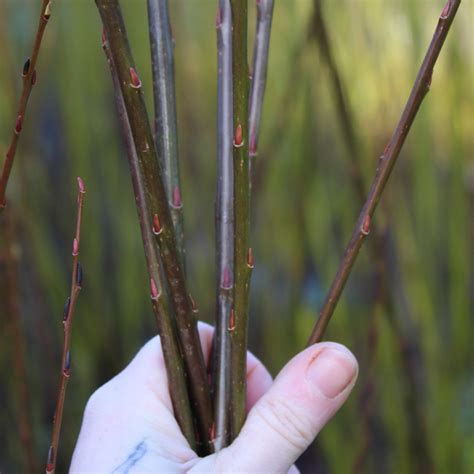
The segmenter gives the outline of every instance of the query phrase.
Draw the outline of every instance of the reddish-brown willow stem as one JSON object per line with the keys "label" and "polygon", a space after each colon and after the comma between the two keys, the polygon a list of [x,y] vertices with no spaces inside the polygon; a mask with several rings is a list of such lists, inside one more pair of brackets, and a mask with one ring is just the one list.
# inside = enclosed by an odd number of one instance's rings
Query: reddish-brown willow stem
{"label": "reddish-brown willow stem", "polygon": [[13,369],[12,379],[14,383],[14,394],[17,404],[17,426],[22,449],[22,456],[25,462],[25,469],[30,473],[36,472],[38,467],[33,442],[32,409],[30,387],[27,368],[25,331],[21,320],[19,268],[19,253],[16,248],[18,244],[17,231],[12,212],[14,208],[8,207],[0,218],[0,269],[0,315],[0,324],[4,323],[5,331],[3,335],[6,341],[11,339],[11,349],[13,361],[12,365]]}
{"label": "reddish-brown willow stem", "polygon": [[245,420],[246,386],[246,361],[248,330],[249,289],[253,263],[252,251],[249,247],[250,219],[250,177],[248,147],[248,119],[249,75],[247,57],[248,6],[247,0],[231,0],[232,24],[232,60],[233,82],[233,125],[234,129],[233,138],[234,151],[233,155],[234,165],[234,308],[229,323],[231,342],[231,440],[237,436]]}
{"label": "reddish-brown willow stem", "polygon": [[419,71],[407,103],[397,126],[386,148],[378,161],[377,171],[366,201],[364,205],[349,243],[346,249],[337,273],[329,291],[318,319],[308,342],[310,344],[320,341],[335,309],[360,249],[366,237],[370,231],[371,220],[402,147],[421,104],[429,89],[435,64],[457,11],[461,0],[448,0],[441,14],[431,42]]}
{"label": "reddish-brown willow stem", "polygon": [[[373,261],[374,273],[374,302],[369,320],[367,339],[368,356],[367,361],[368,366],[366,371],[368,375],[366,386],[361,395],[365,424],[365,441],[354,465],[354,472],[362,472],[369,456],[374,442],[373,423],[375,417],[373,400],[374,396],[374,380],[373,376],[378,338],[378,325],[376,315],[379,306],[384,309],[400,349],[404,377],[406,382],[404,387],[409,401],[406,405],[407,422],[411,440],[412,458],[417,472],[431,472],[433,463],[427,439],[426,424],[420,385],[423,378],[423,371],[419,346],[414,328],[412,312],[407,300],[403,282],[397,277],[399,260],[389,227],[383,231],[376,225],[372,225],[372,232],[374,236],[369,247]],[[342,136],[347,149],[351,167],[350,176],[357,199],[362,203],[365,197],[360,141],[351,111],[346,88],[336,60],[333,54],[332,44],[323,11],[322,0],[313,0],[314,8],[309,36],[315,39],[328,70],[337,108],[337,112],[342,128]],[[396,302],[403,302],[404,309],[396,314]]]}
{"label": "reddish-brown willow stem", "polygon": [[230,0],[220,0],[216,20],[218,63],[218,94],[217,133],[217,160],[216,231],[217,276],[216,285],[216,328],[214,346],[214,375],[213,379],[214,389],[215,446],[216,452],[229,444],[229,425],[231,412],[230,395],[231,371],[231,343],[229,322],[233,308],[234,206],[233,129],[232,76],[232,22]]}
{"label": "reddish-brown willow stem", "polygon": [[78,182],[79,190],[77,198],[77,213],[75,234],[72,247],[72,264],[71,287],[70,294],[66,301],[64,308],[63,317],[64,338],[63,347],[60,378],[56,406],[53,421],[51,444],[49,448],[47,460],[46,470],[47,474],[55,472],[64,406],[67,384],[70,376],[71,364],[71,344],[72,326],[76,303],[80,291],[82,287],[83,276],[81,264],[79,262],[79,258],[81,227],[83,206],[85,191],[84,184],[81,178],[77,178]]}
{"label": "reddish-brown willow stem", "polygon": [[113,82],[115,103],[128,158],[134,193],[137,198],[136,205],[150,283],[150,293],[152,305],[161,341],[174,413],[176,420],[193,451],[197,448],[193,418],[188,393],[183,359],[177,338],[173,312],[157,247],[152,224],[148,218],[149,213],[146,200],[143,194],[143,189],[138,185],[139,163],[121,90],[115,66],[112,59],[106,38],[104,33],[102,45],[108,61]]}
{"label": "reddish-brown willow stem", "polygon": [[194,304],[187,290],[184,274],[177,247],[175,234],[162,174],[157,158],[157,152],[147,114],[142,87],[142,83],[136,71],[120,7],[117,0],[95,0],[104,26],[112,57],[117,73],[126,110],[135,144],[135,148],[140,165],[136,183],[143,189],[143,195],[147,201],[148,217],[153,224],[153,228],[176,317],[179,338],[188,376],[191,399],[199,430],[200,440],[205,451],[212,450],[212,443],[208,441],[212,430],[213,415],[208,380],[194,312]]}
{"label": "reddish-brown willow stem", "polygon": [[25,62],[22,73],[23,87],[18,108],[12,136],[3,164],[0,177],[0,213],[6,205],[6,189],[11,172],[21,131],[23,126],[28,101],[32,88],[36,81],[36,71],[35,69],[40,48],[45,29],[51,15],[51,0],[42,0],[39,23],[34,42],[31,57]]}

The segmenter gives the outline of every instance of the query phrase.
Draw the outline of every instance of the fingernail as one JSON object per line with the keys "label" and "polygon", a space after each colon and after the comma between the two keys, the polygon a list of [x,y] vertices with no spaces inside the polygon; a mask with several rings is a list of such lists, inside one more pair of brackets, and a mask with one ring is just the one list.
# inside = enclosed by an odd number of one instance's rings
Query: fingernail
{"label": "fingernail", "polygon": [[357,372],[357,364],[353,356],[347,351],[343,349],[339,350],[331,347],[325,347],[316,357],[311,363],[307,372],[307,378],[314,387],[325,397],[330,399],[334,398],[342,392],[353,380]]}

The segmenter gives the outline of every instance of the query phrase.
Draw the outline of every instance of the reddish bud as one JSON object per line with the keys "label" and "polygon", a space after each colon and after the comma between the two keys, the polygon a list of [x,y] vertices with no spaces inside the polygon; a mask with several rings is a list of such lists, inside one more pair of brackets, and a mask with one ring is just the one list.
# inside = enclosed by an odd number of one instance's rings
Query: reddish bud
{"label": "reddish bud", "polygon": [[173,201],[172,203],[173,207],[178,209],[182,207],[182,202],[180,190],[178,186],[176,186],[173,191]]}
{"label": "reddish bud", "polygon": [[68,318],[70,307],[71,301],[70,297],[68,297],[65,303],[63,311],[63,322],[66,322]]}
{"label": "reddish bud", "polygon": [[65,377],[69,377],[70,376],[71,360],[71,355],[69,349],[66,354],[65,361],[63,369],[63,373]]}
{"label": "reddish bud", "polygon": [[433,74],[433,70],[431,70],[431,71],[428,82],[427,89],[429,90],[431,86],[432,82]]}
{"label": "reddish bud", "polygon": [[15,132],[17,135],[21,132],[22,128],[23,117],[22,115],[18,115],[16,120],[15,127]]}
{"label": "reddish bud", "polygon": [[248,249],[247,258],[247,264],[249,268],[254,268],[254,261],[252,248],[250,248]]}
{"label": "reddish bud", "polygon": [[237,147],[241,147],[243,144],[243,132],[241,124],[238,124],[235,130],[234,137],[234,146]]}
{"label": "reddish bud", "polygon": [[32,76],[32,82],[31,80],[33,87],[36,83],[37,81],[37,75],[36,70],[34,70]]}
{"label": "reddish bud", "polygon": [[222,280],[222,288],[225,289],[231,289],[233,284],[232,278],[232,274],[231,269],[227,266],[226,266],[223,271]]}
{"label": "reddish bud", "polygon": [[77,256],[79,253],[79,242],[77,238],[74,238],[73,241],[72,254],[73,256]]}
{"label": "reddish bud", "polygon": [[452,0],[447,0],[447,1],[441,13],[440,18],[442,19],[446,19],[448,16],[450,12],[452,5]]}
{"label": "reddish bud", "polygon": [[26,62],[24,64],[22,73],[22,77],[26,77],[28,74],[30,66],[30,58],[28,58]]}
{"label": "reddish bud", "polygon": [[209,429],[209,440],[211,441],[215,440],[216,436],[216,426],[214,421]]}
{"label": "reddish bud", "polygon": [[79,261],[78,263],[77,261],[76,270],[76,283],[79,288],[82,288],[83,278],[83,273],[82,266]]}
{"label": "reddish bud", "polygon": [[198,313],[198,308],[196,303],[191,294],[189,294],[190,302],[191,302],[191,306],[193,313]]}
{"label": "reddish bud", "polygon": [[231,309],[229,319],[229,325],[228,329],[229,331],[233,331],[235,328],[235,313],[234,309]]}
{"label": "reddish bud", "polygon": [[131,82],[130,84],[132,88],[136,89],[140,89],[142,84],[134,68],[130,68],[129,70],[130,72]]}
{"label": "reddish bud", "polygon": [[81,177],[77,177],[77,181],[79,190],[80,193],[84,194],[85,192],[85,188],[84,183]]}
{"label": "reddish bud", "polygon": [[45,21],[48,21],[51,15],[52,6],[50,0],[46,6],[45,11],[44,9],[43,17]]}
{"label": "reddish bud", "polygon": [[368,235],[370,231],[371,219],[371,218],[369,214],[366,214],[363,221],[361,228],[361,230],[362,234],[367,235]]}
{"label": "reddish bud", "polygon": [[152,277],[150,280],[150,288],[151,294],[150,292],[151,298],[155,300],[159,298],[159,294],[155,280]]}
{"label": "reddish bud", "polygon": [[50,446],[48,452],[46,468],[46,472],[48,473],[53,472],[55,467],[54,464],[54,450],[53,446]]}
{"label": "reddish bud", "polygon": [[155,235],[157,235],[161,234],[162,230],[163,230],[159,220],[159,218],[157,214],[154,214],[153,223],[153,231]]}
{"label": "reddish bud", "polygon": [[250,134],[249,147],[249,154],[252,158],[253,157],[257,156],[257,146],[255,133],[253,130]]}

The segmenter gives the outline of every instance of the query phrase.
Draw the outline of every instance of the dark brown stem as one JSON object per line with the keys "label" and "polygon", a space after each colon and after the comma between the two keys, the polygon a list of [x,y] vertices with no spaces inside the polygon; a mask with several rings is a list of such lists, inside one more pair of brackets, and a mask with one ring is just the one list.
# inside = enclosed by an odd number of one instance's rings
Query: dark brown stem
{"label": "dark brown stem", "polygon": [[136,72],[120,8],[117,0],[95,0],[103,22],[113,61],[116,68],[139,163],[139,173],[136,184],[143,189],[143,195],[147,202],[148,218],[155,228],[155,234],[174,309],[180,342],[187,371],[194,410],[198,423],[200,438],[205,450],[212,449],[209,437],[212,427],[213,416],[206,370],[191,298],[187,290],[184,275],[177,248],[173,225],[162,175],[158,162],[157,155],[145,105],[141,82]]}
{"label": "dark brown stem", "polygon": [[147,202],[143,193],[143,188],[138,185],[139,164],[131,131],[116,70],[110,52],[107,41],[104,34],[103,41],[103,46],[109,65],[113,82],[116,108],[127,152],[134,193],[137,197],[136,202],[138,215],[150,282],[152,305],[162,345],[169,386],[175,417],[183,433],[192,449],[197,449],[193,418],[187,389],[185,369],[182,356],[177,338],[174,317],[165,279],[154,236],[152,224],[148,218]]}
{"label": "dark brown stem", "polygon": [[12,136],[9,147],[6,153],[1,172],[0,179],[0,214],[6,205],[6,189],[11,172],[16,152],[18,142],[23,125],[28,101],[32,88],[36,81],[36,64],[44,32],[51,14],[51,0],[42,0],[39,23],[34,42],[31,56],[25,63],[22,74],[23,82],[23,87],[21,95]]}
{"label": "dark brown stem", "polygon": [[251,252],[249,245],[250,215],[250,180],[248,146],[248,117],[249,75],[247,57],[248,5],[246,0],[231,0],[232,24],[232,59],[233,81],[234,175],[234,311],[229,326],[232,344],[231,351],[232,368],[231,372],[231,404],[232,408],[231,423],[231,440],[237,436],[245,420],[246,382],[246,363],[250,277],[253,265],[248,263],[248,256]]}
{"label": "dark brown stem", "polygon": [[71,362],[71,344],[72,326],[76,303],[80,291],[82,287],[82,268],[79,262],[80,239],[83,205],[85,192],[84,185],[80,177],[78,180],[79,190],[77,200],[77,213],[75,234],[72,247],[72,264],[71,287],[70,295],[66,301],[63,314],[64,337],[60,379],[58,391],[57,400],[53,423],[51,444],[48,453],[46,470],[47,474],[55,472],[65,399],[67,384],[70,376]]}
{"label": "dark brown stem", "polygon": [[360,215],[350,241],[346,249],[338,271],[329,291],[319,317],[308,342],[310,344],[320,341],[333,313],[363,242],[370,231],[371,220],[389,177],[420,106],[430,86],[434,66],[456,13],[460,4],[460,0],[448,0],[441,14],[431,42],[400,120],[387,146],[379,160],[376,174],[374,179],[365,204]]}

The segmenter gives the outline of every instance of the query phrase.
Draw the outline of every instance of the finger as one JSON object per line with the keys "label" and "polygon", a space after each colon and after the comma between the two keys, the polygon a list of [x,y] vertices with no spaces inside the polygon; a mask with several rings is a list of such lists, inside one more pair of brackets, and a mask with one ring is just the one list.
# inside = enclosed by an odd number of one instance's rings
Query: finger
{"label": "finger", "polygon": [[247,391],[246,410],[248,413],[255,404],[270,388],[273,381],[271,375],[259,359],[249,352],[247,355]]}
{"label": "finger", "polygon": [[320,343],[307,349],[292,359],[279,374],[270,390],[258,401],[250,412],[247,420],[240,434],[231,446],[220,452],[215,459],[218,465],[226,466],[232,461],[233,471],[252,472],[287,472],[295,461],[307,448],[321,429],[347,398],[355,382],[357,371],[357,363],[353,355],[343,346],[333,343]]}

